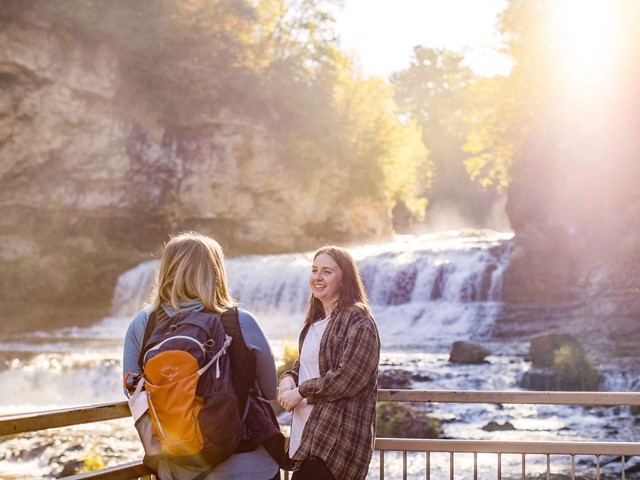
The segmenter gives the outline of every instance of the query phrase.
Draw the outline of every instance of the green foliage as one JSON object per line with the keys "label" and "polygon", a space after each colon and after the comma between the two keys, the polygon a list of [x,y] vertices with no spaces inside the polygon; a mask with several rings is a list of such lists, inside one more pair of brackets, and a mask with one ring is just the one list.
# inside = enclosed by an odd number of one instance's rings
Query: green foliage
{"label": "green foliage", "polygon": [[[277,376],[278,378],[285,372],[291,369],[298,358],[298,350],[297,343],[286,343],[283,350],[283,361],[277,367]],[[277,415],[285,411],[280,404],[275,400],[269,402]]]}
{"label": "green foliage", "polygon": [[467,136],[463,149],[471,154],[464,164],[472,179],[485,186],[492,185],[503,191],[512,180],[511,168],[521,155],[528,137],[539,123],[546,102],[552,102],[554,86],[548,74],[547,59],[553,58],[548,45],[543,47],[545,37],[543,22],[538,10],[541,2],[527,2],[519,0],[511,0],[500,18],[500,31],[505,36],[508,52],[516,62],[509,77],[495,77],[480,80],[469,89],[470,101],[464,120]]}
{"label": "green foliage", "polygon": [[376,437],[399,438],[420,438],[427,439],[440,437],[441,425],[439,420],[426,415],[415,407],[408,405],[399,404],[394,402],[378,402],[377,407],[377,416]]}
{"label": "green foliage", "polygon": [[488,79],[481,79],[469,88],[470,101],[464,117],[468,134],[462,149],[472,155],[463,161],[465,167],[472,180],[479,182],[484,187],[493,186],[502,192],[510,182],[509,171],[515,152],[517,138],[513,131],[517,121],[515,114],[510,108],[510,100],[505,94],[505,79],[500,76]]}
{"label": "green foliage", "polygon": [[94,445],[87,454],[84,460],[84,464],[82,472],[88,472],[92,471],[101,470],[105,468],[106,466],[102,458],[102,456],[97,450]]}
{"label": "green foliage", "polygon": [[[526,182],[547,182],[548,178],[567,176],[570,181],[583,174],[576,164],[570,171],[562,168],[571,154],[578,156],[592,153],[580,151],[593,140],[607,141],[606,136],[594,135],[594,132],[611,127],[609,118],[622,118],[617,109],[632,111],[622,104],[637,96],[640,63],[638,54],[639,32],[637,22],[640,6],[637,2],[624,0],[603,7],[614,17],[618,15],[615,31],[598,42],[581,44],[570,41],[569,32],[590,27],[579,14],[589,9],[591,5],[551,0],[510,0],[500,16],[499,29],[505,43],[505,51],[515,62],[509,77],[489,79],[474,92],[478,99],[468,115],[467,124],[473,131],[466,148],[473,154],[467,165],[471,174],[483,182],[501,185],[513,180],[513,169],[528,170],[530,162],[549,166],[539,172],[542,178],[532,178],[529,171],[523,173]],[[617,43],[616,50],[576,81],[575,74],[565,63],[577,58],[595,58],[610,45]],[[594,81],[603,71],[609,75],[610,84],[581,91],[580,82]],[[599,108],[591,110],[596,104],[594,96],[603,95],[608,96],[616,90],[617,94],[612,96]],[[575,17],[562,16],[562,9],[574,8]],[[612,19],[600,18],[597,23],[604,25]],[[592,191],[593,187],[583,186],[579,190]],[[611,143],[618,145],[620,140],[611,138]],[[621,104],[616,105],[614,96],[620,98]]]}
{"label": "green foliage", "polygon": [[460,54],[442,49],[427,48],[419,46],[414,49],[414,57],[409,67],[392,75],[392,81],[396,89],[395,97],[401,109],[418,124],[422,132],[422,141],[429,150],[433,167],[428,182],[423,182],[423,187],[432,205],[443,204],[449,206],[454,206],[468,217],[481,223],[483,217],[487,215],[495,198],[495,191],[486,189],[487,183],[481,183],[481,188],[470,180],[480,180],[472,174],[470,179],[464,164],[466,154],[463,150],[467,126],[465,113],[469,110],[472,98],[470,91],[475,79],[470,69],[462,64],[464,57]]}
{"label": "green foliage", "polygon": [[352,194],[363,195],[368,194],[385,200],[389,214],[398,202],[402,202],[417,220],[422,219],[427,201],[424,194],[424,186],[429,183],[432,172],[432,165],[429,160],[428,153],[421,140],[421,129],[414,120],[401,121],[399,112],[393,96],[393,88],[378,78],[360,78],[355,75],[343,75],[336,91],[336,102],[343,134],[347,143],[350,160],[349,183]]}
{"label": "green foliage", "polygon": [[555,352],[553,364],[553,368],[559,377],[559,381],[565,385],[574,385],[581,390],[596,390],[599,382],[599,374],[593,367],[590,361],[586,356],[584,350],[578,345],[567,344],[562,346]]}
{"label": "green foliage", "polygon": [[463,56],[454,52],[443,49],[436,49],[417,46],[414,50],[414,56],[409,67],[392,75],[392,82],[396,87],[396,98],[400,107],[410,113],[423,127],[425,139],[433,139],[436,134],[446,131],[452,136],[461,135],[457,130],[457,125],[465,104],[465,90],[474,78],[470,69],[462,65]]}
{"label": "green foliage", "polygon": [[278,378],[286,371],[290,370],[293,366],[298,357],[298,351],[297,344],[289,343],[284,345],[283,356],[283,363],[277,366],[277,374]]}

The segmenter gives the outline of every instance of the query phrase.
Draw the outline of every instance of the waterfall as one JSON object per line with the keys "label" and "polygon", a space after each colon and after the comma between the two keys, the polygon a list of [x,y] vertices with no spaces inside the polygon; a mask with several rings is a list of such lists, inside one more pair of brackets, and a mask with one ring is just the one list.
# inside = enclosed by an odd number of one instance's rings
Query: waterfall
{"label": "waterfall", "polygon": [[126,317],[138,311],[143,304],[148,300],[152,287],[159,261],[155,260],[150,260],[142,263],[120,275],[115,288],[113,296],[110,315],[113,317]]}
{"label": "waterfall", "polygon": [[[348,248],[358,264],[385,347],[416,347],[450,345],[450,340],[478,338],[489,332],[499,308],[503,274],[509,259],[512,235],[508,233],[455,231],[417,237],[400,235],[394,243]],[[276,255],[254,255],[226,259],[225,263],[231,292],[241,305],[255,314],[269,337],[277,340],[298,338],[309,293],[308,281],[313,252]],[[115,289],[112,316],[130,319],[148,296],[158,261],[148,261],[123,274]]]}

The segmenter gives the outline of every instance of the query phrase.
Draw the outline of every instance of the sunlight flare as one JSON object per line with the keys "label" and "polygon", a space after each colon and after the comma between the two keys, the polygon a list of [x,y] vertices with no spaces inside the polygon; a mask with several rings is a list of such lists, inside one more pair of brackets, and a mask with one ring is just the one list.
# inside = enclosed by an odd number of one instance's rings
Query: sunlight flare
{"label": "sunlight flare", "polygon": [[618,2],[609,0],[559,0],[552,3],[553,7],[553,27],[555,31],[558,59],[568,81],[576,87],[589,87],[604,86],[608,74],[611,70],[617,54],[620,50],[617,33],[621,19],[621,14]]}

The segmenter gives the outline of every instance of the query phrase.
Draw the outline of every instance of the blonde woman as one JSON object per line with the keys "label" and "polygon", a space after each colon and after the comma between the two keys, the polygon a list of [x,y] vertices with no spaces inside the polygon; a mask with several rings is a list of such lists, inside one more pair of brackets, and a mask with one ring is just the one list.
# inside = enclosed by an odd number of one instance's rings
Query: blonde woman
{"label": "blonde woman", "polygon": [[[123,373],[133,372],[126,378],[131,379],[142,373],[140,358],[144,348],[145,335],[151,312],[158,312],[154,317],[160,318],[159,314],[170,318],[179,313],[201,311],[221,314],[235,307],[236,303],[229,294],[224,266],[224,256],[220,246],[214,239],[195,232],[185,232],[172,236],[165,246],[156,278],[155,286],[148,306],[140,311],[132,320],[125,335],[123,362]],[[159,478],[163,480],[176,479],[197,480],[212,479],[236,480],[251,478],[255,480],[280,479],[279,465],[261,444],[251,451],[238,452],[213,468],[198,467],[179,465],[168,459],[161,460],[158,469]],[[245,367],[253,370],[249,373],[255,380],[255,386],[266,399],[275,399],[277,381],[274,358],[268,342],[260,326],[252,314],[245,310],[238,309],[238,320],[241,334],[234,339],[237,347],[241,339],[254,357]],[[274,427],[262,418],[253,422],[267,429]],[[231,351],[231,362],[234,375],[234,386],[237,367],[234,363],[234,353]],[[261,415],[250,409],[249,415]]]}
{"label": "blonde woman", "polygon": [[289,453],[295,464],[292,480],[363,480],[366,476],[373,451],[375,434],[377,386],[380,342],[376,324],[371,314],[363,284],[352,256],[345,249],[327,245],[315,253],[309,281],[311,293],[307,306],[305,323],[299,339],[299,357],[290,371],[284,373],[280,378],[278,400],[285,410],[293,412]]}

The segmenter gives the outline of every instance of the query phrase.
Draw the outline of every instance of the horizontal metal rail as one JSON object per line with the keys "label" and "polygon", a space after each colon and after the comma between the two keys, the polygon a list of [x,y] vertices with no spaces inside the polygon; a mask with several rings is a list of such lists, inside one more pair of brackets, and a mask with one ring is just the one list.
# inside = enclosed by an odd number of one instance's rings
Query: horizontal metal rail
{"label": "horizontal metal rail", "polygon": [[466,453],[493,453],[516,454],[548,454],[581,455],[622,455],[629,456],[640,455],[640,443],[622,442],[582,442],[532,441],[511,441],[507,442],[480,440],[460,440],[434,439],[430,440],[416,439],[376,438],[375,449],[382,451],[445,452]]}
{"label": "horizontal metal rail", "polygon": [[[490,453],[499,455],[506,454],[521,454],[523,461],[522,467],[524,479],[524,458],[530,454],[542,454],[547,456],[547,466],[551,455],[594,455],[598,460],[598,479],[600,470],[599,456],[604,455],[621,456],[624,476],[624,457],[640,456],[640,443],[616,442],[590,442],[492,441],[403,439],[393,438],[376,438],[375,447],[381,454],[380,468],[383,479],[384,461],[384,452],[395,451],[402,452],[405,464],[407,452],[426,452],[428,461],[430,452],[449,452],[452,461],[454,453]],[[614,392],[526,392],[504,391],[494,392],[478,391],[428,390],[394,390],[378,390],[378,401],[427,403],[466,403],[521,404],[586,405],[618,406],[623,405],[640,406],[640,393]],[[0,416],[0,437],[47,429],[125,418],[130,416],[128,404],[124,401],[103,404],[41,412],[4,416]],[[153,471],[138,461],[68,477],[71,480],[106,479],[127,480],[149,476]],[[500,461],[498,461],[498,475],[500,475]],[[403,472],[406,479],[406,464]]]}
{"label": "horizontal metal rail", "polygon": [[141,462],[139,461],[127,463],[112,467],[108,467],[97,471],[92,471],[80,474],[65,477],[66,480],[130,480],[138,478],[150,478],[155,472]]}
{"label": "horizontal metal rail", "polygon": [[5,416],[0,416],[0,436],[12,435],[34,431],[103,421],[129,417],[130,413],[129,407],[127,401],[120,402],[94,405],[50,411],[38,412]]}
{"label": "horizontal metal rail", "polygon": [[[525,392],[503,391],[490,392],[484,391],[426,390],[411,390],[390,389],[378,391],[378,401],[430,403],[488,403],[513,404],[593,405],[614,406],[623,405],[640,406],[640,393],[616,392]],[[129,417],[130,413],[127,401],[119,402],[50,411],[7,416],[0,416],[0,436],[11,435],[33,431]]]}
{"label": "horizontal metal rail", "polygon": [[636,406],[640,405],[640,392],[531,392],[509,391],[474,391],[438,390],[409,390],[395,389],[393,390],[379,390],[377,400],[382,401],[434,403],[467,403],[534,404],[573,405],[590,405],[617,406],[621,405]]}

